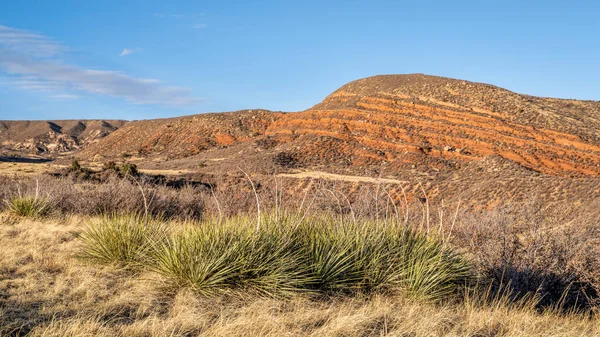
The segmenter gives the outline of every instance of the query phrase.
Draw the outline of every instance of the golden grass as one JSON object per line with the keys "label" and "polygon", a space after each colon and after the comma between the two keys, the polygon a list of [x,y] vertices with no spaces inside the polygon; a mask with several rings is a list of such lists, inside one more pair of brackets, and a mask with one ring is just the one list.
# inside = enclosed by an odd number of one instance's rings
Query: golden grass
{"label": "golden grass", "polygon": [[59,169],[67,167],[66,165],[62,165],[51,163],[29,163],[7,162],[0,162],[0,176],[33,176],[53,172]]}
{"label": "golden grass", "polygon": [[0,335],[17,336],[25,335],[38,336],[384,336],[600,336],[600,324],[599,320],[571,314],[561,316],[551,312],[538,313],[529,306],[512,306],[505,303],[479,304],[469,300],[459,303],[428,304],[395,297],[380,295],[368,298],[341,298],[317,301],[300,296],[287,300],[252,298],[243,301],[224,297],[204,298],[183,290],[176,293],[165,292],[152,274],[138,273],[113,267],[99,268],[76,258],[79,242],[76,238],[86,219],[71,217],[62,220],[50,219],[41,220],[16,218],[0,214]]}

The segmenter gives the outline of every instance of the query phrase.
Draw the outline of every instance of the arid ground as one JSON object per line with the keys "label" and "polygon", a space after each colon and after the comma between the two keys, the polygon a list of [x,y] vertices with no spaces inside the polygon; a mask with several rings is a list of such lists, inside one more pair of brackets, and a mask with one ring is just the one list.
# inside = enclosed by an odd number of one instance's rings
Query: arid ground
{"label": "arid ground", "polygon": [[600,297],[600,102],[533,97],[484,84],[416,74],[377,76],[350,82],[305,112],[274,112],[260,109],[138,121],[2,121],[0,125],[0,335],[12,336],[427,336],[600,336],[598,316]]}

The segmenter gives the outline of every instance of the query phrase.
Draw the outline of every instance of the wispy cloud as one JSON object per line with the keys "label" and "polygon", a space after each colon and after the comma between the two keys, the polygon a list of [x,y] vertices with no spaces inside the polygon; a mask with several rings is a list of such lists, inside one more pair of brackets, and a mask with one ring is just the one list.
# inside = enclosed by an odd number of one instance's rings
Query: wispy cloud
{"label": "wispy cloud", "polygon": [[192,25],[193,28],[198,29],[203,29],[207,27],[207,24],[201,23],[203,24],[196,24]]}
{"label": "wispy cloud", "polygon": [[74,100],[79,98],[80,96],[72,94],[58,94],[54,95],[51,95],[50,98],[58,100]]}
{"label": "wispy cloud", "polygon": [[141,48],[133,48],[135,49],[124,48],[122,52],[119,56],[126,56],[134,53],[137,52],[141,51]]}
{"label": "wispy cloud", "polygon": [[17,29],[11,27],[0,25],[0,47],[12,50],[16,50],[39,57],[48,57],[56,55],[66,50],[65,47],[45,36],[35,33]]}
{"label": "wispy cloud", "polygon": [[85,68],[59,60],[56,56],[60,56],[66,49],[49,38],[36,33],[0,25],[0,71],[6,73],[13,86],[25,90],[43,91],[54,92],[54,95],[69,94],[74,91],[122,98],[130,102],[138,104],[156,104],[179,105],[190,104],[200,100],[194,97],[189,89],[165,85],[161,80],[138,78],[116,71]]}

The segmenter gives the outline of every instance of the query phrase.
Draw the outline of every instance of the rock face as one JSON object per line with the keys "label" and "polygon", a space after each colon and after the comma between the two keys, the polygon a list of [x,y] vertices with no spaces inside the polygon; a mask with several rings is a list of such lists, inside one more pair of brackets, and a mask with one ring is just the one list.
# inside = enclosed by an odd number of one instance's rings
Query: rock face
{"label": "rock face", "polygon": [[337,161],[336,157],[344,157],[349,165],[371,165],[386,162],[393,166],[419,165],[440,170],[454,168],[468,162],[495,155],[508,159],[526,167],[548,174],[561,175],[573,174],[584,175],[600,175],[600,102],[555,99],[520,95],[494,86],[444,78],[416,74],[376,76],[352,82],[338,89],[321,103],[304,112],[288,114],[278,120],[267,129],[267,134],[303,143],[303,155],[308,158]]}
{"label": "rock face", "polygon": [[283,152],[298,165],[338,168],[386,167],[392,169],[411,169],[440,172],[462,168],[469,163],[490,157],[502,158],[531,170],[551,175],[565,176],[570,175],[595,176],[600,174],[600,102],[544,98],[522,95],[489,85],[445,78],[415,74],[376,76],[352,82],[335,91],[321,103],[303,112],[283,113],[260,110],[247,110],[234,113],[208,114],[166,119],[132,122],[81,152],[86,156],[116,156],[123,153],[183,158],[242,144],[246,146],[245,154],[251,146],[265,148],[275,152]]}
{"label": "rock face", "polygon": [[116,120],[67,120],[65,121],[0,121],[0,143],[5,149],[32,154],[59,154],[78,150],[91,144],[108,135],[122,126],[127,122]]}

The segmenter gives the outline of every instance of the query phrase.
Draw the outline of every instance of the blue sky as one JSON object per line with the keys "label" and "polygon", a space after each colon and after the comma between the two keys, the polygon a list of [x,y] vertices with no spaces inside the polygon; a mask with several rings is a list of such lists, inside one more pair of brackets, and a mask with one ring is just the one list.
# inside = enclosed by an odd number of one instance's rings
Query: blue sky
{"label": "blue sky", "polygon": [[147,1],[20,1],[0,1],[0,119],[79,119],[106,118],[141,119],[255,108],[288,111],[306,110],[346,82],[376,74],[425,73],[494,84],[518,92],[543,96],[600,100],[600,4],[595,1],[367,1]]}

